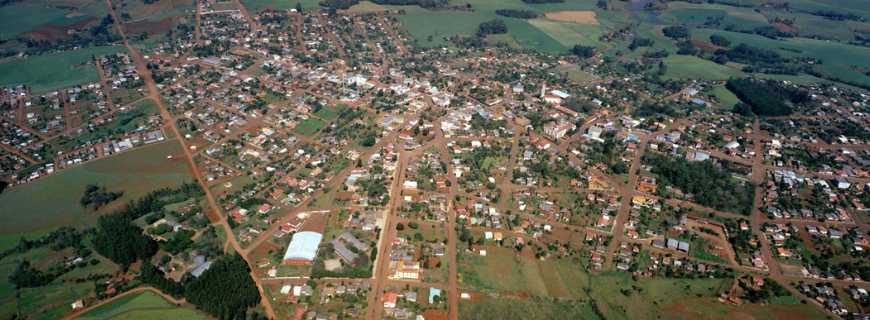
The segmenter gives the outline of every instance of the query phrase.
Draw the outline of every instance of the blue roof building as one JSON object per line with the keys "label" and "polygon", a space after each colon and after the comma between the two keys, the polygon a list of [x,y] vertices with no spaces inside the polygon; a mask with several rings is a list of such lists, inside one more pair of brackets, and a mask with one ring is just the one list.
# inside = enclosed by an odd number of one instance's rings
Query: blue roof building
{"label": "blue roof building", "polygon": [[282,260],[286,263],[300,263],[311,262],[315,259],[318,248],[323,236],[319,233],[310,231],[302,231],[294,234]]}

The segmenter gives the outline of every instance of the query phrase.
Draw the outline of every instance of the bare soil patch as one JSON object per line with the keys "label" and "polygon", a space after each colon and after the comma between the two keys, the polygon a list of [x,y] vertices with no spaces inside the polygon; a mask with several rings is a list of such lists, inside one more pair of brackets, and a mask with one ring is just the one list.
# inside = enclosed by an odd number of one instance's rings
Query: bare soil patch
{"label": "bare soil patch", "polygon": [[579,24],[598,25],[599,23],[596,17],[596,13],[593,11],[558,11],[554,12],[549,12],[545,14],[547,18],[556,21],[577,23]]}

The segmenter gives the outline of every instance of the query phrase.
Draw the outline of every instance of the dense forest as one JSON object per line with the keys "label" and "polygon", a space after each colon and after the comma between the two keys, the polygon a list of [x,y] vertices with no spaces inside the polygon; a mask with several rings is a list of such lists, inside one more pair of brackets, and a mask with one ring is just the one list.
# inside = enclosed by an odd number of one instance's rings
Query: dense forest
{"label": "dense forest", "polygon": [[682,158],[678,158],[656,154],[646,154],[644,158],[644,163],[652,166],[652,173],[656,174],[662,181],[666,185],[674,186],[684,192],[693,195],[694,201],[702,205],[720,210],[736,212],[749,215],[754,195],[751,186],[737,182],[729,172],[716,165],[712,161],[690,162]]}
{"label": "dense forest", "polygon": [[507,17],[525,19],[531,19],[539,17],[541,15],[537,12],[529,10],[509,9],[499,9],[494,12],[499,15]]}
{"label": "dense forest", "polygon": [[[766,80],[757,80],[749,78],[742,79],[731,79],[727,81],[726,86],[732,92],[742,101],[751,107],[752,114],[763,116],[785,116],[791,114],[792,110],[789,103],[800,103],[808,101],[810,97],[805,91],[783,86],[774,81]],[[745,113],[745,108],[737,113]]]}
{"label": "dense forest", "polygon": [[245,319],[247,309],[258,304],[260,300],[259,292],[255,283],[251,277],[249,268],[245,260],[240,255],[236,254],[231,256],[225,256],[218,260],[198,278],[190,282],[185,289],[185,298],[191,303],[220,319]]}

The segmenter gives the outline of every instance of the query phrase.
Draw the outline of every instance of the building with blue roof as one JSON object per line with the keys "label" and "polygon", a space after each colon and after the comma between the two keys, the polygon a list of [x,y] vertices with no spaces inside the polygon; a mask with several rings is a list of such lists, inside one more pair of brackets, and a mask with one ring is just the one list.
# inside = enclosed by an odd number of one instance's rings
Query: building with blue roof
{"label": "building with blue roof", "polygon": [[284,255],[283,260],[284,264],[309,264],[313,262],[316,256],[319,245],[323,237],[321,233],[309,231],[303,231],[294,234],[290,243]]}

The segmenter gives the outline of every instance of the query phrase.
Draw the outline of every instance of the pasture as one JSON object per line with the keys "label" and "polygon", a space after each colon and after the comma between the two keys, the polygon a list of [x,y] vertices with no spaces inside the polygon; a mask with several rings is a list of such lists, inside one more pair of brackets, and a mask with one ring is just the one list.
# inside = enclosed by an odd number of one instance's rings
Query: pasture
{"label": "pasture", "polygon": [[0,86],[28,85],[32,87],[34,92],[44,92],[66,87],[98,81],[99,77],[95,68],[91,61],[91,57],[110,54],[126,50],[121,46],[101,46],[28,57],[10,60],[0,64]]}
{"label": "pasture", "polygon": [[141,319],[145,320],[152,319],[208,319],[208,316],[192,308],[179,307],[174,305],[167,301],[159,295],[150,291],[144,291],[144,292],[132,294],[96,308],[82,315],[77,319],[87,320],[94,319]]}
{"label": "pasture", "polygon": [[[92,224],[99,215],[107,213],[119,208],[127,202],[140,197],[158,188],[176,186],[192,180],[187,163],[181,160],[182,150],[177,141],[171,140],[149,145],[67,169],[27,184],[16,186],[0,195],[0,217],[4,222],[0,227],[0,234],[16,234],[37,232],[64,226],[78,226]],[[97,183],[112,191],[124,191],[122,197],[97,211],[80,207],[79,201],[87,184]],[[174,159],[166,159],[170,155],[174,155]]]}

